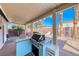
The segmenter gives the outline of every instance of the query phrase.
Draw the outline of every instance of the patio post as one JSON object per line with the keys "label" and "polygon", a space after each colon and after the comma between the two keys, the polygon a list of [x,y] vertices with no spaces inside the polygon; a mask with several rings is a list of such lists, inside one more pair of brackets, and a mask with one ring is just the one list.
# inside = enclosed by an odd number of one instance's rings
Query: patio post
{"label": "patio post", "polygon": [[63,25],[62,14],[63,14],[61,10],[60,13],[60,36],[62,37],[64,33],[63,30]]}
{"label": "patio post", "polygon": [[56,8],[53,12],[53,44],[56,44]]}
{"label": "patio post", "polygon": [[33,32],[33,23],[31,23],[30,26],[31,32]]}
{"label": "patio post", "polygon": [[79,13],[78,9],[78,5],[77,5],[74,7],[75,11],[75,15],[73,23],[74,24],[73,31],[73,38],[77,38],[78,36],[77,32],[78,24],[78,11]]}
{"label": "patio post", "polygon": [[26,34],[26,29],[27,29],[25,24],[25,36]]}

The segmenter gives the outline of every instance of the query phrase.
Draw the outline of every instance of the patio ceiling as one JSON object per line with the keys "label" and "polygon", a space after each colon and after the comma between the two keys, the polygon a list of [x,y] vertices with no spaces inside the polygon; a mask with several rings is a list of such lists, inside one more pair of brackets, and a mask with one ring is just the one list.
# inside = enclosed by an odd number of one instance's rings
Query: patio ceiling
{"label": "patio ceiling", "polygon": [[59,5],[61,4],[52,3],[54,4],[50,3],[35,3],[37,4],[29,3],[25,4],[21,3],[23,4],[19,3],[15,3],[11,4],[13,3],[7,3],[9,4],[3,3],[5,4],[1,4],[2,7],[5,13],[10,20],[12,20],[12,22],[19,24],[24,24],[29,21],[42,14],[50,10],[58,5]]}
{"label": "patio ceiling", "polygon": [[[57,7],[62,5],[59,3],[55,4],[57,3],[34,3],[36,4],[32,3],[26,3],[28,4],[19,3],[2,3],[4,4],[0,4],[1,6],[8,18],[10,20],[14,23],[19,24],[26,24],[33,21],[33,20],[37,20],[35,19],[39,17],[42,15],[43,15],[49,11],[53,10],[55,7],[60,8],[58,9],[63,9],[61,8]],[[71,5],[72,5],[72,4],[71,3]],[[63,7],[64,9],[64,6]]]}

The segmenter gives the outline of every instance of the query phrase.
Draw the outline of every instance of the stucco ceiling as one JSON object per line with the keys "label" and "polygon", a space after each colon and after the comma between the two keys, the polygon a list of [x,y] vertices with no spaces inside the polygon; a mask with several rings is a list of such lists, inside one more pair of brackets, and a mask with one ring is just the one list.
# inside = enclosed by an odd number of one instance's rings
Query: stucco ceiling
{"label": "stucco ceiling", "polygon": [[9,19],[10,20],[15,23],[19,24],[23,24],[27,22],[40,15],[50,10],[59,5],[61,4],[51,3],[34,3],[36,4],[32,3],[25,3],[27,4],[19,3],[6,3],[8,4],[4,3],[2,4],[0,4],[3,9],[5,13]]}

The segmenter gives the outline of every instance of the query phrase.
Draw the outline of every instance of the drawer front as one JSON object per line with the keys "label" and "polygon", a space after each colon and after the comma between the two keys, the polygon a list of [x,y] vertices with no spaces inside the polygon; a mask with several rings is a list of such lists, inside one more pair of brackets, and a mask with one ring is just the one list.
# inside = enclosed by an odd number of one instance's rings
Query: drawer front
{"label": "drawer front", "polygon": [[50,56],[55,56],[55,51],[51,50],[52,49],[47,48],[47,55]]}

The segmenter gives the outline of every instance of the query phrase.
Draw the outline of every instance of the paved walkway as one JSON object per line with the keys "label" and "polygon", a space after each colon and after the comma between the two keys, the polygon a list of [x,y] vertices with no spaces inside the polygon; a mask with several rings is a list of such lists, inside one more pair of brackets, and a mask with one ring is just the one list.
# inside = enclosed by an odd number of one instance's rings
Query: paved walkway
{"label": "paved walkway", "polygon": [[11,39],[12,40],[8,40],[0,50],[0,56],[15,56],[16,54],[16,44],[15,40]]}

